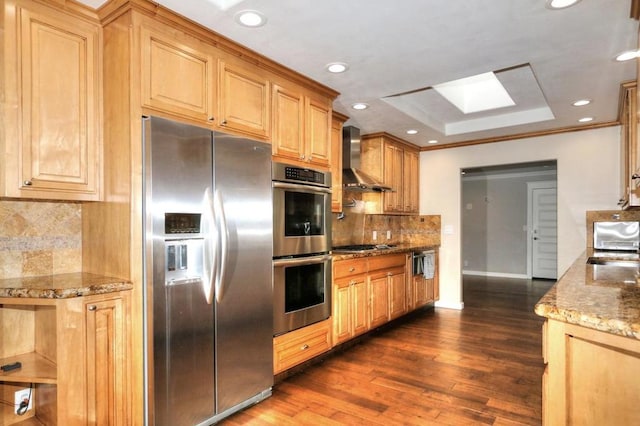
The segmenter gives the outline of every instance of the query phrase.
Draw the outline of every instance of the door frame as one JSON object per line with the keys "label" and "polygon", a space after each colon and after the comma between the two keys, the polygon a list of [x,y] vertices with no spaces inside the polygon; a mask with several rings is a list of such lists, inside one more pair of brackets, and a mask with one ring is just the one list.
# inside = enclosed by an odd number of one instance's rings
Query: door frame
{"label": "door frame", "polygon": [[[528,279],[532,279],[532,266],[533,243],[532,239],[533,219],[533,191],[536,189],[556,189],[556,195],[557,193],[557,180],[550,181],[543,181],[527,182],[527,275]],[[556,257],[556,269],[557,267],[557,255]],[[556,235],[557,233],[557,224],[556,226]],[[557,213],[557,206],[556,208],[556,215]]]}

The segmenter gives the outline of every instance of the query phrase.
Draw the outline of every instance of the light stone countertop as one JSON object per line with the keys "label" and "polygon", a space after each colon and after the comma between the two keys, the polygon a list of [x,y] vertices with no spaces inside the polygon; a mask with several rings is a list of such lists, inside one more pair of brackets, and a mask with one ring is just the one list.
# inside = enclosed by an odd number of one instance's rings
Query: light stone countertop
{"label": "light stone countertop", "polygon": [[68,273],[43,276],[4,279],[0,280],[0,297],[13,298],[28,298],[61,299],[116,292],[133,288],[132,283],[126,280],[89,273]]}
{"label": "light stone countertop", "polygon": [[587,260],[592,253],[588,250],[580,256],[563,276],[559,280],[538,302],[535,307],[535,313],[543,317],[632,338],[640,339],[640,287],[635,276],[635,269],[621,266],[606,266],[586,264]]}
{"label": "light stone countertop", "polygon": [[421,245],[401,243],[387,249],[382,249],[370,250],[358,253],[337,252],[332,254],[332,260],[344,260],[358,258],[368,257],[409,252],[430,250],[439,248],[439,245]]}

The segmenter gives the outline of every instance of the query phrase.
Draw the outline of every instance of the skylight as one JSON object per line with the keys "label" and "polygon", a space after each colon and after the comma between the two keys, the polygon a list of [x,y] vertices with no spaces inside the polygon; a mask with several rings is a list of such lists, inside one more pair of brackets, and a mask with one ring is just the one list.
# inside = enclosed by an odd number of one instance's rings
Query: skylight
{"label": "skylight", "polygon": [[465,114],[491,110],[515,105],[515,103],[497,78],[493,71],[439,84],[432,86],[436,91]]}

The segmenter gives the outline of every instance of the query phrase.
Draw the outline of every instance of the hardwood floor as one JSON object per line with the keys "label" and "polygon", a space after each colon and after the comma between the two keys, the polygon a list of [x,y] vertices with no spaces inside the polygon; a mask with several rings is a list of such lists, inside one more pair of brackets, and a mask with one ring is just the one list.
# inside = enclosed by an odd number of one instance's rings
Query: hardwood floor
{"label": "hardwood floor", "polygon": [[464,425],[479,424],[502,425],[539,425],[541,421],[541,380],[543,369],[541,350],[541,331],[542,319],[533,313],[533,306],[552,285],[553,281],[500,279],[466,276],[463,285],[464,311],[441,309],[422,311],[374,334],[352,347],[336,354],[275,386],[272,397],[225,420],[224,425],[432,425]]}

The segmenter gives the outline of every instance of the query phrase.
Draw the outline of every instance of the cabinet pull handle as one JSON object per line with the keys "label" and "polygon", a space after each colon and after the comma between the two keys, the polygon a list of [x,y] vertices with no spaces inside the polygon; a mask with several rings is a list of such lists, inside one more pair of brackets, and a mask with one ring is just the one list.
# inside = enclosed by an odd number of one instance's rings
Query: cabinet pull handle
{"label": "cabinet pull handle", "polygon": [[23,183],[23,185],[27,186],[31,186],[32,185],[32,181],[30,180],[25,180]]}
{"label": "cabinet pull handle", "polygon": [[636,179],[640,179],[640,174],[634,173],[631,177],[631,179],[635,180]]}
{"label": "cabinet pull handle", "polygon": [[89,305],[88,308],[89,311],[95,311],[97,310],[97,306],[95,305]]}
{"label": "cabinet pull handle", "polygon": [[309,345],[307,344],[305,344],[301,346],[300,350],[304,351],[305,350],[309,349]]}

